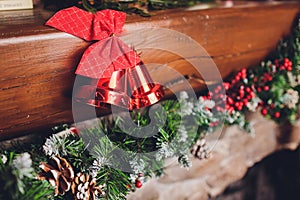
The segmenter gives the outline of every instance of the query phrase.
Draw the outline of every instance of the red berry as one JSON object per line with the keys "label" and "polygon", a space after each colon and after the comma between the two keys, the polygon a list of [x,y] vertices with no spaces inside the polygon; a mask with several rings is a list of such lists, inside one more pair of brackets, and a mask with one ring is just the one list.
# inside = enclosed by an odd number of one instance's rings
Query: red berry
{"label": "red berry", "polygon": [[275,108],[275,104],[273,103],[271,103],[270,106],[271,109]]}
{"label": "red berry", "polygon": [[135,185],[137,188],[141,188],[142,186],[142,182],[140,180],[136,180]]}
{"label": "red berry", "polygon": [[284,64],[284,68],[285,66],[286,68],[290,66],[289,65],[288,62],[285,62]]}
{"label": "red berry", "polygon": [[266,91],[270,90],[269,89],[269,86],[266,85],[266,87],[265,85],[263,89]]}
{"label": "red berry", "polygon": [[243,104],[246,106],[248,103],[248,99],[243,99]]}
{"label": "red berry", "polygon": [[228,104],[230,104],[230,105],[234,104],[234,102],[232,98],[230,97],[227,98]]}
{"label": "red berry", "polygon": [[268,81],[272,81],[272,76],[269,76],[268,79]]}
{"label": "red berry", "polygon": [[243,109],[243,105],[241,105],[237,107],[237,110],[241,111]]}
{"label": "red berry", "polygon": [[274,118],[279,118],[280,116],[280,112],[275,112],[274,116],[276,117]]}
{"label": "red berry", "polygon": [[78,131],[77,128],[73,127],[69,127],[71,128],[69,129],[73,134],[78,135]]}
{"label": "red berry", "polygon": [[231,106],[228,104],[226,104],[225,108],[227,109],[225,110],[230,110]]}
{"label": "red berry", "polygon": [[239,94],[242,99],[244,96],[244,90],[239,90]]}
{"label": "red berry", "polygon": [[261,114],[264,116],[266,116],[268,114],[268,110],[264,108],[264,109],[261,110]]}
{"label": "red berry", "polygon": [[250,87],[246,87],[246,89],[245,89],[247,93],[250,93],[251,92],[251,88]]}
{"label": "red berry", "polygon": [[272,76],[270,74],[266,73],[264,75],[264,82],[271,81],[272,80]]}
{"label": "red berry", "polygon": [[230,83],[224,82],[223,85],[226,91],[227,90],[230,88]]}
{"label": "red berry", "polygon": [[257,92],[261,92],[261,88],[259,86],[257,89]]}
{"label": "red berry", "polygon": [[242,73],[241,77],[242,79],[246,79],[247,78],[247,74],[246,73]]}
{"label": "red berry", "polygon": [[244,74],[248,73],[247,72],[247,70],[248,69],[245,68],[241,69],[241,73]]}

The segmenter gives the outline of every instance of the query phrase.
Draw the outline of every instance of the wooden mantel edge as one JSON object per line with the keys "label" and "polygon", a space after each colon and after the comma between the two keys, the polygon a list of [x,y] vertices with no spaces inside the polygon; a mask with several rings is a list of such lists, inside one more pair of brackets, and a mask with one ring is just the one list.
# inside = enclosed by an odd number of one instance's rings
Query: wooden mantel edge
{"label": "wooden mantel edge", "polygon": [[[285,7],[286,8],[293,8],[298,7],[300,10],[300,2],[296,1],[268,1],[264,2],[250,1],[247,2],[241,1],[242,2],[236,1],[232,7],[227,7],[224,2],[212,3],[202,3],[193,7],[173,9],[158,11],[151,12],[152,16],[150,17],[142,17],[134,14],[128,15],[126,21],[126,25],[133,26],[137,25],[139,23],[147,23],[149,26],[149,22],[153,22],[154,27],[158,25],[163,27],[167,26],[167,21],[175,16],[182,15],[190,14],[192,15],[196,13],[200,12],[204,18],[206,18],[211,15],[215,17],[221,17],[225,14],[241,11],[245,11],[255,8],[257,11],[267,9],[272,9]],[[43,9],[40,6],[32,10],[2,11],[0,13],[0,39],[21,37],[31,35],[55,33],[61,33],[60,31],[44,25],[45,23],[54,13]],[[60,36],[65,37],[70,34],[63,33],[55,36]],[[216,9],[218,13],[216,15]],[[161,21],[158,24],[157,21]]]}

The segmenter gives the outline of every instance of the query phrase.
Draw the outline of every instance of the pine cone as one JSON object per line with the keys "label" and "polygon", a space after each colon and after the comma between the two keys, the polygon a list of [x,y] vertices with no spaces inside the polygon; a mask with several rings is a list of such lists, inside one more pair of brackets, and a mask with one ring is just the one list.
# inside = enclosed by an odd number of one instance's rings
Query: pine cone
{"label": "pine cone", "polygon": [[74,196],[75,200],[94,200],[97,198],[94,196],[99,195],[104,195],[103,188],[103,186],[102,185],[98,186],[96,186],[96,179],[91,176],[88,174],[85,175],[81,173],[78,173],[74,180],[72,184],[72,192]]}
{"label": "pine cone", "polygon": [[39,167],[44,171],[40,173],[37,178],[40,180],[47,180],[49,181],[51,185],[55,187],[55,195],[59,195],[58,194],[62,195],[66,192],[70,190],[72,181],[73,181],[74,177],[74,171],[71,165],[65,159],[58,156],[53,156],[49,162],[49,163],[42,162]]}
{"label": "pine cone", "polygon": [[203,159],[207,159],[209,157],[210,151],[208,147],[205,139],[203,137],[202,139],[198,139],[196,143],[193,147],[191,151],[191,154],[195,156],[196,157],[201,160]]}

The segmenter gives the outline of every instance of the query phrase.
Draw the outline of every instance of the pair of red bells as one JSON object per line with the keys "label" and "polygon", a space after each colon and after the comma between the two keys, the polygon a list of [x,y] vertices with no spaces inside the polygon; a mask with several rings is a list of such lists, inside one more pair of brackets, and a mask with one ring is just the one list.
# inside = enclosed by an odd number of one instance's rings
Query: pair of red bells
{"label": "pair of red bells", "polygon": [[91,105],[97,107],[102,107],[108,104],[114,105],[120,107],[131,110],[135,109],[139,109],[143,107],[151,105],[159,101],[163,97],[164,93],[162,86],[158,83],[154,83],[144,64],[140,63],[134,67],[115,71],[111,74],[113,75],[109,78],[100,78],[98,82],[95,86],[90,85],[82,86],[77,92],[75,97],[77,101]]}

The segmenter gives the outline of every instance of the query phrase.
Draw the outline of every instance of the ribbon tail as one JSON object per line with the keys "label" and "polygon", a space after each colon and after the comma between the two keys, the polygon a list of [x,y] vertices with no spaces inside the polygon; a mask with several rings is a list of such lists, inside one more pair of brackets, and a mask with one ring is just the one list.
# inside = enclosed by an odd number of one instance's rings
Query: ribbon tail
{"label": "ribbon tail", "polygon": [[123,41],[116,37],[112,37],[112,45],[110,51],[111,60],[113,60],[114,68],[116,70],[131,68],[135,66],[141,62],[141,60],[140,58],[135,51],[126,44]]}

